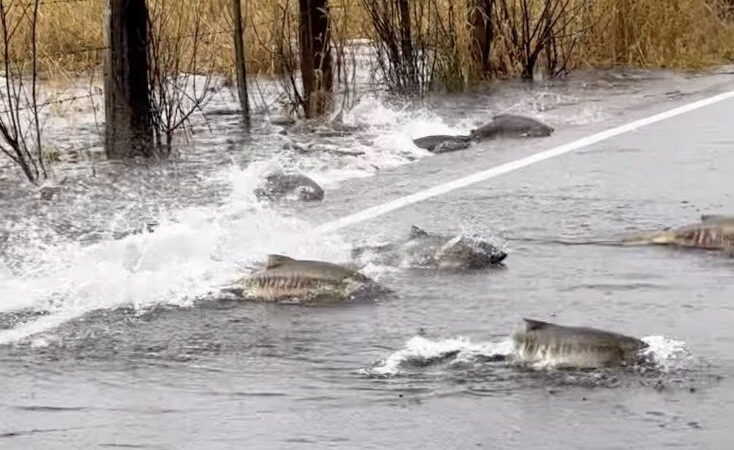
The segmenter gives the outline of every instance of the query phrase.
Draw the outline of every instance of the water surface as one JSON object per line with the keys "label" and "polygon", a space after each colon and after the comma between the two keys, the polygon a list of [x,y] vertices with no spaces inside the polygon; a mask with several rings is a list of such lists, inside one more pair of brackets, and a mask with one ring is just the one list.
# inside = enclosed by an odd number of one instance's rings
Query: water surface
{"label": "water surface", "polygon": [[[613,240],[624,233],[695,222],[701,213],[734,212],[729,169],[734,163],[734,132],[724,119],[734,114],[734,101],[723,102],[324,236],[312,232],[315,226],[358,210],[720,91],[732,80],[725,75],[686,77],[652,73],[629,75],[582,75],[563,83],[499,86],[489,94],[437,98],[420,108],[366,96],[344,119],[358,129],[340,136],[306,130],[285,132],[264,122],[251,137],[242,137],[235,117],[221,115],[217,136],[202,134],[172,162],[150,167],[126,167],[85,159],[62,162],[57,174],[63,191],[50,203],[20,185],[10,168],[1,168],[0,359],[0,445],[4,448],[386,448],[722,448],[732,441],[734,355],[732,260],[713,253],[657,248],[627,248],[605,245],[564,245],[558,241]],[[397,292],[372,304],[320,307],[242,303],[222,298],[218,290],[270,252],[345,262],[353,245],[404,237],[412,224],[447,235],[467,231],[506,238],[510,252],[505,268],[456,274],[368,266],[367,272]],[[506,351],[508,333],[523,316],[602,328],[642,337],[652,343],[660,364],[649,370],[560,371],[519,369],[495,357]],[[410,140],[425,133],[462,132],[498,112],[533,114],[557,128],[549,139],[483,143],[461,153],[432,156],[412,146]],[[251,194],[265,168],[274,164],[301,169],[327,186],[327,201],[317,205],[258,203]],[[159,223],[152,233],[144,227],[147,222]]]}

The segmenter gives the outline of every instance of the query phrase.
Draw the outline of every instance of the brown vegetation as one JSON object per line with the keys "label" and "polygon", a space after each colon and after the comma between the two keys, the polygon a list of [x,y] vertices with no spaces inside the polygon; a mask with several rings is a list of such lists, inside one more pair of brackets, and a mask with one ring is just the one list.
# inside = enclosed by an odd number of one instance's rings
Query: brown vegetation
{"label": "brown vegetation", "polygon": [[[454,71],[452,77],[472,78],[472,50],[485,59],[479,73],[486,74],[486,65],[493,67],[492,77],[519,76],[527,69],[517,55],[510,19],[524,7],[531,16],[531,25],[542,18],[544,10],[566,5],[567,13],[557,25],[563,23],[564,31],[556,35],[574,43],[574,54],[568,57],[568,68],[625,65],[653,67],[697,68],[726,61],[733,57],[734,29],[725,19],[725,9],[732,4],[726,0],[494,0],[491,32],[495,41],[488,56],[470,44],[478,36],[467,23],[479,23],[479,17],[471,14],[471,8],[482,3],[475,0],[410,0],[414,44],[433,50],[438,72]],[[104,0],[55,1],[42,0],[39,8],[38,47],[41,68],[57,79],[99,66],[103,55],[103,38]],[[285,23],[298,24],[298,2],[283,0],[249,0],[244,2],[245,36],[249,73],[275,74],[284,68],[280,48],[284,42],[296,43],[298,26],[283,27]],[[161,39],[172,39],[183,30],[193,30],[193,23],[175,23],[199,21],[198,52],[207,61],[198,65],[232,76],[234,68],[230,0],[178,0],[186,13],[172,18]],[[339,33],[333,33],[334,39],[373,38],[377,34],[366,5],[392,3],[400,6],[400,1],[330,0],[330,7],[334,23],[340,26]],[[10,58],[27,58],[30,50],[25,46],[14,46]],[[543,51],[537,55],[541,65],[545,66],[550,53]],[[148,0],[152,9],[168,0]],[[538,33],[530,44],[535,46],[543,33]],[[4,3],[23,3],[19,0]],[[190,37],[187,44],[193,48]]]}
{"label": "brown vegetation", "polygon": [[734,59],[734,26],[728,13],[734,1],[729,0],[617,0],[611,1],[594,2],[587,14],[599,22],[599,26],[582,41],[581,56],[575,65],[597,66],[624,65],[648,67],[687,68],[696,69]]}
{"label": "brown vegetation", "polygon": [[[633,66],[696,69],[734,60],[734,0],[242,0],[246,64],[250,74],[276,76],[281,82],[282,106],[307,117],[325,114],[336,99],[346,106],[352,97],[357,63],[354,42],[359,39],[373,51],[364,68],[377,73],[386,87],[399,94],[420,95],[433,90],[461,90],[489,79],[519,77],[529,79],[560,76],[577,67]],[[30,182],[41,183],[46,177],[39,109],[58,102],[38,99],[37,80],[74,81],[85,71],[93,81],[108,51],[104,30],[108,0],[0,0],[0,35],[3,43],[0,61],[5,79],[0,98],[0,150],[22,168]],[[234,21],[231,0],[138,0],[140,20],[133,35],[148,35],[130,47],[130,32],[119,42],[109,35],[119,52],[136,53],[141,64],[129,64],[107,73],[135,74],[134,86],[145,91],[140,98],[152,110],[143,134],[152,134],[153,148],[141,153],[145,156],[169,156],[175,136],[187,130],[192,114],[202,111],[213,75],[235,78]]]}

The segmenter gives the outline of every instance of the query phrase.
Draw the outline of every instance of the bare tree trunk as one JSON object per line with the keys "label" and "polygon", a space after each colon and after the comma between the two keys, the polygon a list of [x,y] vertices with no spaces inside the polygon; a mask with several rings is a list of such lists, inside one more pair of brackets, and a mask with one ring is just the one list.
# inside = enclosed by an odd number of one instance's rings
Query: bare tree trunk
{"label": "bare tree trunk", "polygon": [[145,0],[109,0],[108,41],[109,47],[105,63],[105,145],[107,157],[111,159],[119,159],[142,155],[148,157],[154,155],[151,103],[149,94],[148,61],[147,57],[148,35],[148,13]]}
{"label": "bare tree trunk", "polygon": [[414,56],[413,51],[412,32],[410,6],[408,0],[398,0],[398,4],[400,29],[400,37],[401,53],[403,61],[401,65],[401,69],[406,71],[406,78],[412,84],[411,88],[418,85]]}
{"label": "bare tree trunk", "polygon": [[468,14],[468,22],[470,29],[470,51],[472,62],[472,68],[474,72],[479,78],[484,79],[489,78],[491,71],[490,59],[491,53],[491,46],[493,38],[492,17],[492,12],[493,0],[467,0]]}
{"label": "bare tree trunk", "polygon": [[247,78],[245,60],[245,52],[243,38],[243,30],[241,12],[241,0],[232,0],[234,29],[235,61],[236,68],[238,93],[244,120],[248,129],[250,125],[250,116],[249,101],[247,87]]}
{"label": "bare tree trunk", "polygon": [[304,110],[306,117],[312,117],[324,114],[328,109],[333,86],[332,60],[330,44],[330,32],[328,0],[299,0],[299,12],[300,18],[299,35],[301,67],[304,95]]}

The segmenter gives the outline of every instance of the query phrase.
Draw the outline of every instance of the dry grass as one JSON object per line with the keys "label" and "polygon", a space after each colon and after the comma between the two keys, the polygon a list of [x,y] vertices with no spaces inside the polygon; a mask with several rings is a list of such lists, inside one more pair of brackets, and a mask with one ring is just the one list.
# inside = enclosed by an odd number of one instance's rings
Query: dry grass
{"label": "dry grass", "polygon": [[[571,40],[576,40],[568,64],[568,69],[619,66],[654,68],[700,69],[734,60],[734,0],[574,0],[568,10],[575,13],[569,20],[568,30],[557,32],[569,44]],[[499,20],[495,14],[493,19],[494,35],[490,60],[496,77],[517,77],[522,73],[522,67],[513,51],[507,23]],[[453,13],[455,45],[446,45],[451,39],[441,38],[435,45],[443,60],[463,68],[465,79],[470,78],[469,32],[465,14]],[[438,0],[443,7],[437,9],[437,18],[432,23],[446,24],[451,15],[447,6],[451,0]],[[530,0],[530,9],[536,20],[545,0]],[[503,0],[509,5],[519,9],[520,0]],[[539,65],[545,64],[543,51]],[[495,9],[500,1],[495,1]]]}
{"label": "dry grass", "polygon": [[610,65],[626,65],[648,67],[689,68],[696,69],[734,59],[734,28],[731,22],[724,19],[726,12],[732,5],[731,0],[617,0],[597,3],[589,13],[588,19],[598,25],[584,40],[578,63],[589,66]]}
{"label": "dry grass", "polygon": [[[734,46],[734,27],[722,19],[721,6],[732,2],[727,0],[674,0],[597,0],[574,21],[575,31],[588,30],[579,41],[575,55],[570,61],[570,67],[592,67],[616,65],[655,67],[698,68],[732,59]],[[99,68],[103,55],[103,34],[104,0],[92,0],[68,2],[41,0],[38,30],[41,68],[53,79],[70,79],[80,72]],[[243,0],[249,73],[273,74],[282,69],[279,47],[289,45],[295,50],[295,33],[297,29],[296,0]],[[163,39],[192,32],[194,22],[199,21],[202,34],[199,40],[199,52],[206,60],[197,66],[231,76],[233,69],[232,20],[229,0],[174,0],[188,14],[178,14],[162,29]],[[438,27],[452,31],[452,40],[442,39],[435,42],[439,65],[446,71],[465,72],[469,66],[468,33],[463,1],[436,0],[431,23],[416,24],[416,28],[426,30]],[[340,40],[370,36],[369,22],[360,0],[332,0],[331,6],[334,17],[335,39]],[[516,76],[519,70],[506,53],[502,45],[497,45],[492,58],[500,76]],[[16,37],[16,43],[11,50],[11,59],[26,59],[29,53],[26,40]],[[172,0],[148,0],[153,11]],[[19,36],[27,36],[23,32],[25,25],[21,25]],[[453,13],[449,14],[449,5],[453,5]]]}

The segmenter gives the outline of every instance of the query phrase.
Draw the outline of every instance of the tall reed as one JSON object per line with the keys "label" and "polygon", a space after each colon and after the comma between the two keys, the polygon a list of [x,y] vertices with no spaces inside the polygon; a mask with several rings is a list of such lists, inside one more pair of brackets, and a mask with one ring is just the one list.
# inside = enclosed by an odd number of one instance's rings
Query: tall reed
{"label": "tall reed", "polygon": [[[731,14],[733,0],[493,0],[492,21],[493,40],[489,57],[493,77],[512,77],[522,75],[524,68],[508,22],[508,14],[501,13],[500,6],[505,5],[518,13],[524,2],[533,20],[540,20],[540,15],[548,3],[570,2],[567,29],[556,37],[573,38],[572,54],[564,56],[568,68],[626,65],[649,67],[698,68],[731,60],[734,56],[734,31]],[[53,79],[69,79],[81,71],[98,68],[102,60],[104,0],[64,2],[42,0],[39,10],[38,47],[40,70]],[[469,8],[476,0],[408,0],[412,10],[413,45],[430,53],[433,79],[451,86],[455,78],[465,81],[472,79],[471,30],[469,24]],[[297,51],[294,2],[285,0],[247,0],[244,5],[245,33],[248,69],[251,73],[273,75],[283,69],[282,55],[276,50],[286,41]],[[233,73],[232,21],[229,0],[175,0],[183,3],[187,11],[197,11],[201,29],[197,51],[207,59],[206,67],[230,77]],[[339,29],[333,36],[343,42],[357,38],[375,39],[376,33],[368,5],[400,0],[331,0],[330,5]],[[174,18],[164,33],[174,34],[179,30],[192,29],[192,24],[177,24],[172,22],[193,20],[191,13]],[[8,56],[13,59],[29,58],[30,50],[27,46],[13,45]],[[544,66],[551,55],[541,52],[539,65]],[[284,13],[290,15],[291,27],[284,28]],[[148,0],[151,7],[170,0]],[[588,3],[588,7],[578,8],[582,3]]]}

